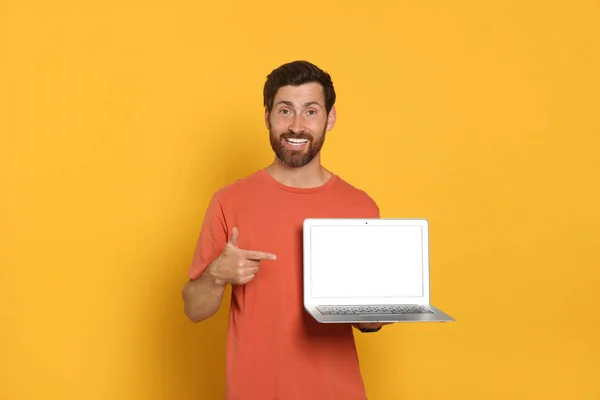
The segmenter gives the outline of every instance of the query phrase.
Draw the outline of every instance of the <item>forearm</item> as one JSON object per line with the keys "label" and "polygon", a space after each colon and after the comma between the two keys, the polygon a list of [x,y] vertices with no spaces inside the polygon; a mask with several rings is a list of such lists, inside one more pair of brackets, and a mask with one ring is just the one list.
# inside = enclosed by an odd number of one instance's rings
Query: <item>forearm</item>
{"label": "forearm", "polygon": [[187,282],[183,290],[184,312],[189,319],[194,322],[200,322],[214,315],[220,308],[222,301],[225,285],[217,283],[216,279],[206,271],[197,279]]}

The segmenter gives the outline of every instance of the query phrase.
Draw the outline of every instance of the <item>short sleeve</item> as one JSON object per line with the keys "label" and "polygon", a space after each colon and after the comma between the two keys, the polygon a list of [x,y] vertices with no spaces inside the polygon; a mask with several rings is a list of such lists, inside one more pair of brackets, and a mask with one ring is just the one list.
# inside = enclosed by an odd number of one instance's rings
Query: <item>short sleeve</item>
{"label": "short sleeve", "polygon": [[373,207],[373,217],[371,218],[377,218],[377,219],[381,218],[380,211],[378,204],[373,200],[372,199]]}
{"label": "short sleeve", "polygon": [[363,216],[366,218],[374,218],[378,219],[381,218],[380,211],[379,207],[376,201],[365,192],[363,190],[362,193],[366,200],[366,204],[364,208],[365,215]]}
{"label": "short sleeve", "polygon": [[212,198],[206,212],[196,246],[191,265],[188,272],[189,278],[194,279],[198,278],[207,268],[222,252],[228,240],[227,227],[226,221],[223,209],[216,194]]}

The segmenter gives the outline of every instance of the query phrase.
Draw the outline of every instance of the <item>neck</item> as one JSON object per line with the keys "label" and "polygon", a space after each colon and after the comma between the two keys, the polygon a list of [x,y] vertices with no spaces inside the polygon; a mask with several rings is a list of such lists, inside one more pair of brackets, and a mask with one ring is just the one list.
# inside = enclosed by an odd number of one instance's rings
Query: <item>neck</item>
{"label": "neck", "polygon": [[298,188],[311,188],[320,186],[326,183],[331,178],[332,173],[323,167],[320,162],[320,155],[318,155],[309,163],[302,167],[296,168],[292,168],[285,165],[276,157],[273,163],[266,168],[266,171],[276,180],[285,185]]}

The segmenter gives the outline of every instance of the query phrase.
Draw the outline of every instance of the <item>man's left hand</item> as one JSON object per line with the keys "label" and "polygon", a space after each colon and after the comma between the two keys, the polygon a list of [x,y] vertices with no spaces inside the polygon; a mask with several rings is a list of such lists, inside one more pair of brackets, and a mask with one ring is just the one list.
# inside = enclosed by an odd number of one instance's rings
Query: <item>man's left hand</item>
{"label": "man's left hand", "polygon": [[353,323],[352,325],[356,328],[362,331],[369,331],[378,330],[382,328],[382,326],[392,324],[390,323]]}

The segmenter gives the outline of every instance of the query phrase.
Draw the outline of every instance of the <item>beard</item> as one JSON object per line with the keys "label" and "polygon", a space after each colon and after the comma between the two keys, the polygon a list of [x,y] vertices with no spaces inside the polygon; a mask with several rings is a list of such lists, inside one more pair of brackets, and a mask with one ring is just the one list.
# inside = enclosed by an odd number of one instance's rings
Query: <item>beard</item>
{"label": "beard", "polygon": [[[306,165],[314,159],[322,149],[325,140],[326,130],[325,128],[317,140],[315,136],[308,132],[300,134],[296,134],[290,131],[285,132],[279,135],[270,130],[270,144],[278,159],[285,165],[292,168],[298,168]],[[295,150],[286,148],[284,143],[281,142],[287,138],[306,139],[308,140],[307,147],[301,150]]]}

